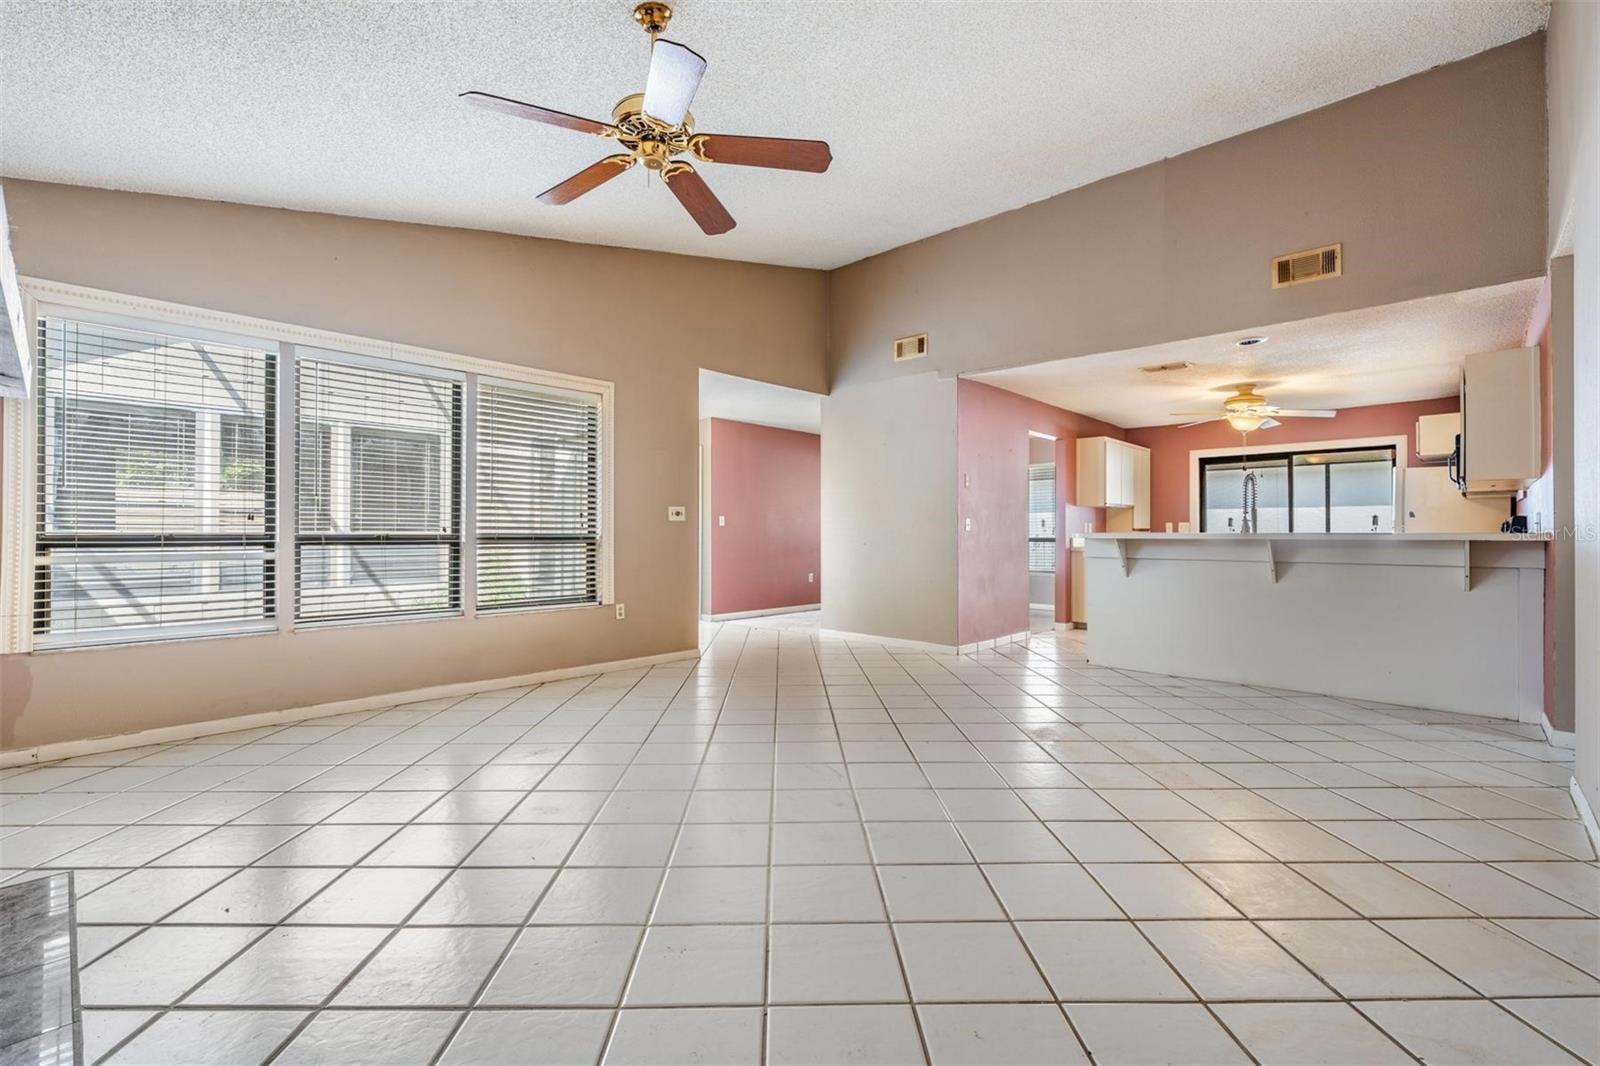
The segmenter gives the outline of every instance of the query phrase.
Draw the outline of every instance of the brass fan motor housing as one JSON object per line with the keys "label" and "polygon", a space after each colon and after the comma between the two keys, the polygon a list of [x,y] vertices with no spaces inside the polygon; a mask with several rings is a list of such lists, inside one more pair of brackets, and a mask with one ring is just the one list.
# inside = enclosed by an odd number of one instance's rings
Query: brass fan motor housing
{"label": "brass fan motor housing", "polygon": [[1266,405],[1267,401],[1265,397],[1254,392],[1255,383],[1245,383],[1237,386],[1236,392],[1224,401],[1224,408],[1231,411],[1236,409],[1258,407]]}
{"label": "brass fan motor housing", "polygon": [[635,93],[622,98],[612,110],[614,132],[608,133],[631,152],[640,163],[652,170],[663,170],[673,156],[694,150],[693,115],[686,112],[683,122],[676,126],[669,126],[645,114],[642,109],[643,93]]}

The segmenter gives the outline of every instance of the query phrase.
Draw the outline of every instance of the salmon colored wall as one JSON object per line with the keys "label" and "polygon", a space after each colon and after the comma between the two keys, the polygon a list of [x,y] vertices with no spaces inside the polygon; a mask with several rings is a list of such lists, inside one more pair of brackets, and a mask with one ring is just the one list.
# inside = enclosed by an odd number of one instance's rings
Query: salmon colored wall
{"label": "salmon colored wall", "polygon": [[[1121,428],[975,381],[959,380],[957,394],[958,509],[958,643],[968,644],[1025,631],[1028,627],[1027,510],[1027,468],[1029,460],[1029,430],[1056,437],[1058,529],[1055,593],[1056,621],[1067,621],[1070,602],[1067,538],[1090,521],[1096,530],[1104,529],[1104,508],[1076,507],[1076,438],[1096,436],[1123,437]],[[970,517],[973,529],[964,528]]]}
{"label": "salmon colored wall", "polygon": [[713,418],[710,422],[711,614],[739,613],[820,603],[820,436],[814,434]]}
{"label": "salmon colored wall", "polygon": [[[1169,521],[1177,528],[1179,523],[1190,521],[1190,451],[1238,447],[1242,436],[1222,421],[1189,427],[1165,426],[1128,429],[1125,439],[1151,449],[1151,530],[1161,531]],[[1460,405],[1455,395],[1437,399],[1341,409],[1333,419],[1292,419],[1271,430],[1262,430],[1249,434],[1249,447],[1266,452],[1303,442],[1404,435],[1407,439],[1407,456],[1399,458],[1402,466],[1414,461],[1414,423],[1420,415],[1458,411]]]}

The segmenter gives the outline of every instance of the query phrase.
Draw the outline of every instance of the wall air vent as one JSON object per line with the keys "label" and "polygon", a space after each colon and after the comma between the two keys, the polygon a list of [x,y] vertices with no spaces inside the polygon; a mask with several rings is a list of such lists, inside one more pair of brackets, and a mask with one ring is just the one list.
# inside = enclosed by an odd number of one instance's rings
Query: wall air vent
{"label": "wall air vent", "polygon": [[1189,369],[1195,365],[1189,361],[1177,361],[1139,367],[1140,373],[1155,374]]}
{"label": "wall air vent", "polygon": [[1343,275],[1342,243],[1275,257],[1272,266],[1272,288],[1281,288]]}
{"label": "wall air vent", "polygon": [[926,355],[928,350],[928,338],[926,333],[896,339],[894,343],[894,360],[898,362],[918,358]]}

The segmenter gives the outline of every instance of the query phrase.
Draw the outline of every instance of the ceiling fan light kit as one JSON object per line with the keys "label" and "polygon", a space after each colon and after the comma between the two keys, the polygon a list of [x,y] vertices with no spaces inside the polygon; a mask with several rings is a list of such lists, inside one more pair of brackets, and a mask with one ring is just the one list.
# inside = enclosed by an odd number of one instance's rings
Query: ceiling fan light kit
{"label": "ceiling fan light kit", "polygon": [[1283,409],[1267,401],[1266,397],[1254,391],[1256,383],[1243,383],[1232,387],[1235,391],[1224,401],[1221,413],[1199,412],[1172,412],[1173,417],[1195,418],[1192,422],[1184,423],[1181,428],[1217,421],[1226,421],[1232,429],[1244,433],[1273,428],[1281,424],[1279,418],[1333,418],[1338,412],[1331,410],[1301,410]]}
{"label": "ceiling fan light kit", "polygon": [[609,124],[474,90],[460,95],[475,105],[565,129],[616,140],[627,152],[608,156],[537,196],[542,204],[564,205],[591,191],[637,164],[660,173],[668,188],[705,233],[712,236],[734,229],[735,221],[690,162],[676,158],[686,154],[701,162],[823,173],[831,163],[831,151],[824,141],[694,133],[694,118],[688,110],[706,68],[706,60],[687,46],[660,38],[673,14],[669,4],[648,0],[634,8],[633,18],[651,37],[651,59],[644,92],[627,95],[614,106]]}

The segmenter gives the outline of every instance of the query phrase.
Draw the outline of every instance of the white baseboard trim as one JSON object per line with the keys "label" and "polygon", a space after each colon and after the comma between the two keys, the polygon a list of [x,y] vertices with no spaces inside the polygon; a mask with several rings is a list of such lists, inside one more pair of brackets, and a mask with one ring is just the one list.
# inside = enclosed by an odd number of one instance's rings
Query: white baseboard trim
{"label": "white baseboard trim", "polygon": [[957,654],[959,650],[957,646],[882,636],[864,633],[836,630],[823,628],[818,631],[821,637],[880,644],[888,647],[911,651],[919,651],[940,654]]}
{"label": "white baseboard trim", "polygon": [[1024,631],[991,639],[958,646],[957,650],[959,654],[968,654],[982,650],[988,650],[1018,642],[1025,642],[1030,635],[1030,631]]}
{"label": "white baseboard trim", "polygon": [[1575,776],[1570,782],[1569,790],[1580,818],[1596,852],[1600,855],[1600,822],[1597,822],[1596,813]]}
{"label": "white baseboard trim", "polygon": [[700,653],[699,648],[543,671],[509,677],[447,684],[308,706],[156,728],[81,740],[57,742],[29,748],[0,751],[0,768],[33,764],[167,742],[191,740],[200,737],[362,711],[384,709],[401,704],[466,695],[489,690],[507,688],[697,658]]}
{"label": "white baseboard trim", "polygon": [[1552,727],[1547,719],[1541,713],[1540,724],[1548,743],[1555,747],[1570,750],[1575,749],[1575,732],[1558,730]]}
{"label": "white baseboard trim", "polygon": [[738,612],[730,612],[718,614],[703,615],[702,620],[715,622],[778,615],[816,611],[820,611],[821,607],[820,603]]}

